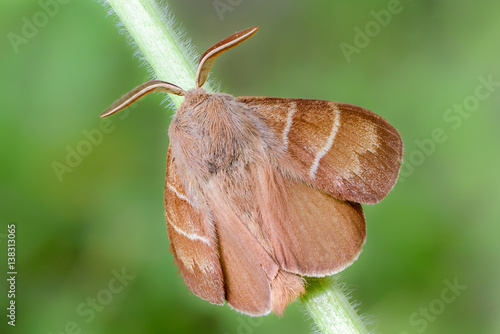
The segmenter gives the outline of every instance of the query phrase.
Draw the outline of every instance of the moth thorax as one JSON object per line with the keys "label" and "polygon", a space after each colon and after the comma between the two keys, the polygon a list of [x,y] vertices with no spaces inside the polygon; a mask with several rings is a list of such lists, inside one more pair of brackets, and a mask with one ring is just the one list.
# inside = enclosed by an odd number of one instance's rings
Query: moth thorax
{"label": "moth thorax", "polygon": [[228,94],[209,94],[201,89],[195,89],[187,92],[185,101],[180,107],[171,123],[169,130],[170,141],[172,146],[172,152],[180,168],[187,170],[194,176],[206,179],[219,173],[235,171],[244,167],[250,159],[261,152],[263,147],[261,140],[260,130],[262,127],[261,120],[247,107]]}

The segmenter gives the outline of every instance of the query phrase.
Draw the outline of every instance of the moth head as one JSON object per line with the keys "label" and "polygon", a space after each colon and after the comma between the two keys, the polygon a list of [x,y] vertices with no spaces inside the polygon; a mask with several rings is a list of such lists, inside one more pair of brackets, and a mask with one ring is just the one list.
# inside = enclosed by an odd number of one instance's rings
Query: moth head
{"label": "moth head", "polygon": [[[223,53],[241,43],[253,35],[258,31],[258,27],[255,26],[233,34],[214,45],[205,52],[201,57],[198,65],[195,83],[197,88],[201,88],[207,79],[211,68],[216,58]],[[180,96],[186,96],[186,91],[176,85],[160,80],[152,80],[141,85],[135,88],[123,96],[114,103],[100,115],[101,118],[109,116],[127,107],[135,102],[142,97],[153,92],[164,92]]]}

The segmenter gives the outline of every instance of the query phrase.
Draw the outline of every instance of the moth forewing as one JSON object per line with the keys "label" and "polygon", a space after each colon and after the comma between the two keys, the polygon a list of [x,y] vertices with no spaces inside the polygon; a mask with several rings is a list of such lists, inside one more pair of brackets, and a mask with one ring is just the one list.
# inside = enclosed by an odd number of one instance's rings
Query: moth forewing
{"label": "moth forewing", "polygon": [[185,187],[180,178],[169,146],[167,158],[167,168],[165,187],[165,213],[171,251],[188,288],[196,295],[215,304],[224,304],[225,297],[224,286],[224,280],[219,260],[217,240],[213,226],[213,222],[206,211],[195,209],[186,192]]}
{"label": "moth forewing", "polygon": [[366,109],[348,104],[320,100],[285,98],[251,97],[239,97],[238,100],[246,104],[262,117],[287,149],[287,157],[281,167],[290,175],[327,192],[338,199],[367,204],[377,203],[385,197],[395,184],[400,170],[403,151],[401,136],[386,120]]}

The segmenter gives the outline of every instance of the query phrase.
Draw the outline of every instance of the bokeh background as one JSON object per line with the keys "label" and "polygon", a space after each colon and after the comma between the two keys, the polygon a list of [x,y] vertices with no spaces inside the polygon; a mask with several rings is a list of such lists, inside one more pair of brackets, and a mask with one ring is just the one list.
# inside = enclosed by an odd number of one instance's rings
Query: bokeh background
{"label": "bokeh background", "polygon": [[[255,37],[221,57],[213,67],[212,78],[221,83],[221,89],[234,95],[281,96],[335,100],[363,106],[385,117],[401,132],[405,143],[405,162],[399,183],[384,201],[374,206],[365,206],[369,236],[361,257],[341,275],[360,309],[374,323],[369,327],[379,333],[500,333],[499,199],[500,89],[500,3],[496,1],[416,0],[377,0],[366,2],[338,1],[306,1],[184,0],[170,2],[171,8],[199,53],[229,34],[256,24],[262,28]],[[298,301],[288,308],[284,317],[247,318],[226,307],[213,306],[188,292],[169,254],[163,207],[163,195],[168,124],[174,111],[161,104],[162,95],[150,95],[128,113],[102,124],[98,116],[115,98],[150,78],[124,37],[117,31],[115,19],[96,1],[60,1],[57,12],[33,31],[23,27],[34,20],[49,0],[33,1],[0,1],[0,106],[0,221],[1,333],[157,333],[311,333],[312,324]],[[7,224],[17,225],[17,327],[6,326],[6,246]],[[393,7],[400,11],[377,29],[375,14]],[[93,146],[85,147],[86,135],[98,129],[107,131]],[[90,152],[79,161],[69,152],[79,149]],[[73,166],[58,175],[54,166],[68,165],[67,158]],[[369,28],[369,40],[355,36]],[[231,8],[218,12],[214,6],[221,3]],[[26,40],[12,44],[13,34]],[[122,284],[112,278],[125,273]],[[97,297],[106,304],[89,305]],[[456,291],[446,290],[450,284],[460,286]]]}

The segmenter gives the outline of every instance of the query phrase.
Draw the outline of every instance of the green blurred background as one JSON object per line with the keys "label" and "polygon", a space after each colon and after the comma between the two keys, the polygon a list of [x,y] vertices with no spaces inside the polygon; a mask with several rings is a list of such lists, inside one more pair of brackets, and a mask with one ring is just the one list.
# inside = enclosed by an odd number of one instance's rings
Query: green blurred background
{"label": "green blurred background", "polygon": [[[385,117],[400,131],[405,142],[405,160],[399,184],[380,205],[365,207],[369,237],[360,258],[341,275],[363,313],[374,323],[369,327],[381,333],[500,333],[499,199],[500,89],[500,3],[496,1],[402,1],[388,24],[377,24],[374,14],[390,7],[393,1],[272,1],[218,0],[231,8],[218,14],[213,1],[170,1],[171,8],[199,53],[229,34],[256,24],[261,29],[255,37],[221,57],[213,67],[212,78],[220,82],[222,90],[234,95],[281,96],[335,100],[364,106]],[[187,290],[169,253],[163,206],[165,163],[168,141],[167,128],[173,112],[161,103],[163,95],[152,95],[142,101],[129,113],[103,124],[97,116],[119,96],[150,78],[117,26],[101,4],[90,1],[68,1],[21,44],[11,43],[12,35],[23,36],[22,28],[43,10],[40,2],[20,0],[0,2],[0,62],[1,66],[0,167],[1,332],[28,333],[90,333],[310,333],[312,325],[298,301],[289,307],[281,320],[275,316],[253,319],[201,300]],[[17,327],[6,326],[6,248],[7,224],[17,225]],[[53,163],[66,164],[68,152],[80,148],[90,152],[59,178]],[[85,147],[86,134],[105,125],[107,131],[97,145]],[[107,301],[93,312],[87,301],[97,297]],[[356,39],[357,30],[371,29],[369,40]],[[122,270],[128,277],[123,286],[112,279]],[[340,45],[358,47],[347,58]],[[454,293],[446,287],[456,282],[463,287]],[[111,281],[117,293],[108,293]],[[488,88],[481,81],[494,81]],[[464,112],[456,111],[465,103]]]}

